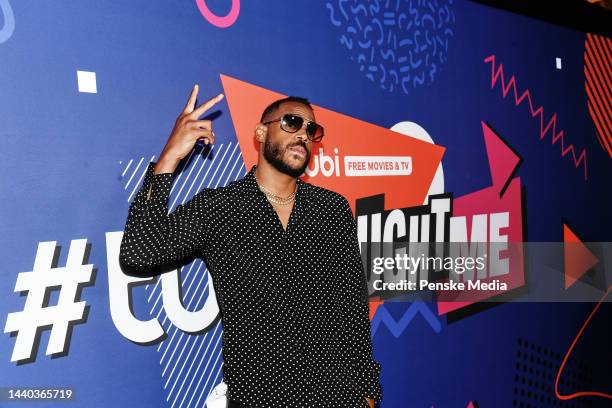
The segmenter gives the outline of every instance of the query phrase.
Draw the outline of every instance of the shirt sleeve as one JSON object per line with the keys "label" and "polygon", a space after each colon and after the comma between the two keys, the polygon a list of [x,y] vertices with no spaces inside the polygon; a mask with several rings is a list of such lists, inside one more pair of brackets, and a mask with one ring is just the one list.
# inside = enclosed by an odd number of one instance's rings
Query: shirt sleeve
{"label": "shirt sleeve", "polygon": [[344,284],[346,285],[345,316],[349,338],[349,347],[353,351],[352,356],[359,386],[363,396],[379,401],[383,398],[380,381],[381,364],[373,359],[367,281],[361,258],[357,232],[357,225],[348,201],[343,197],[340,234],[339,241],[343,244],[339,251],[341,272],[346,278]]}
{"label": "shirt sleeve", "polygon": [[[163,266],[172,265],[191,255],[204,245],[206,240],[203,225],[207,225],[206,219],[210,188],[201,191],[184,204],[179,204],[172,213],[168,215],[168,201],[174,177],[173,173],[166,173],[154,174],[154,169],[156,162],[149,162],[142,185],[130,205],[122,239],[120,249],[119,261],[125,273],[136,276],[153,276],[159,274],[159,267]],[[147,199],[148,190],[152,186],[151,198]]]}

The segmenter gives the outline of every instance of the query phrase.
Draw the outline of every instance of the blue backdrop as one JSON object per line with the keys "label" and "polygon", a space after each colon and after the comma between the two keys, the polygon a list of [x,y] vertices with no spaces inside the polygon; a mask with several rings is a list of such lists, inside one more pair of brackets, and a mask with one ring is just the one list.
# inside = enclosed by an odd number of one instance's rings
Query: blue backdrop
{"label": "blue backdrop", "polygon": [[[33,270],[40,242],[55,241],[59,248],[53,266],[65,266],[72,240],[87,239],[86,264],[93,265],[89,282],[78,294],[88,307],[84,320],[72,326],[65,352],[52,357],[44,353],[51,339],[48,327],[41,330],[31,358],[12,362],[17,337],[6,332],[0,338],[0,387],[70,387],[76,391],[72,406],[201,407],[211,388],[222,380],[221,325],[218,321],[205,334],[184,335],[167,320],[159,302],[159,287],[154,284],[133,288],[133,314],[142,319],[157,317],[169,336],[162,343],[144,346],[130,341],[118,331],[110,312],[107,232],[122,232],[129,204],[147,161],[157,158],[194,83],[200,83],[200,102],[223,91],[220,73],[284,94],[306,96],[317,105],[387,128],[403,120],[418,123],[444,151],[444,189],[458,197],[486,187],[491,183],[480,121],[488,122],[523,160],[516,172],[524,189],[524,239],[530,241],[562,241],[565,222],[585,241],[609,241],[612,224],[609,200],[612,161],[608,150],[611,100],[606,95],[606,40],[599,36],[602,86],[600,102],[603,116],[595,121],[589,111],[585,80],[588,34],[465,1],[250,1],[204,0],[211,14],[203,13],[196,1],[177,2],[133,0],[128,2],[0,0],[0,122],[2,199],[0,203],[0,317],[24,310],[29,293],[15,293],[19,273]],[[435,302],[384,302],[373,317],[374,356],[382,363],[383,407],[539,406],[605,406],[609,399],[589,396],[561,403],[554,395],[554,380],[563,356],[594,305],[570,303],[502,303],[439,316]],[[577,345],[559,387],[566,392],[593,389],[610,392],[609,305],[605,302]],[[233,125],[225,100],[214,123],[219,170],[208,173],[205,185],[223,185],[247,173]],[[203,307],[206,278],[195,273],[184,277],[185,305],[191,311]],[[528,90],[535,109],[543,106],[543,116],[533,115],[526,100],[517,101],[512,90],[505,94],[499,79],[492,88],[492,64],[484,59],[495,55],[495,70],[501,63],[506,87],[513,76],[519,96]],[[542,129],[556,112],[556,131],[563,130],[563,141],[552,142],[552,131],[541,138]],[[561,143],[586,157],[576,165],[571,153],[562,154]],[[48,306],[60,302],[58,289],[49,292]],[[174,197],[194,195],[195,189],[174,192]],[[84,88],[92,82],[95,73],[95,93]],[[61,400],[36,406],[62,406]],[[598,137],[597,120],[604,129]]]}

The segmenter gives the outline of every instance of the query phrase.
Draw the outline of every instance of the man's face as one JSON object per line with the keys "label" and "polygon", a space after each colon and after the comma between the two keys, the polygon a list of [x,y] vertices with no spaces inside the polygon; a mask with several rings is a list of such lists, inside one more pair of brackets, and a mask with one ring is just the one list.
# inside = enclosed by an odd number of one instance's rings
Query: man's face
{"label": "man's face", "polygon": [[[267,136],[264,143],[264,156],[267,161],[280,172],[287,174],[293,177],[298,177],[303,174],[310,160],[312,147],[312,142],[306,137],[306,127],[303,125],[301,129],[295,133],[290,133],[281,129],[279,121],[267,124]],[[303,104],[295,102],[285,102],[274,112],[265,121],[280,119],[284,114],[289,113],[303,117],[307,121],[315,121],[314,114],[312,110]]]}

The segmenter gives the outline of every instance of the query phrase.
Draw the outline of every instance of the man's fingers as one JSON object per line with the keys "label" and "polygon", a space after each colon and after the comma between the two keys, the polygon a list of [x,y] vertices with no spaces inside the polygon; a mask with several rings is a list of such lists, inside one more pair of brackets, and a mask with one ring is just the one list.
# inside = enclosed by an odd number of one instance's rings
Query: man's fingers
{"label": "man's fingers", "polygon": [[194,133],[194,135],[196,138],[196,140],[203,140],[205,144],[209,143],[213,144],[215,140],[215,135],[213,131],[211,130],[202,130],[202,131]]}
{"label": "man's fingers", "polygon": [[195,84],[193,88],[190,96],[187,103],[184,108],[183,112],[186,113],[190,113],[194,110],[198,92],[199,88],[199,84]]}
{"label": "man's fingers", "polygon": [[193,111],[192,115],[196,118],[200,117],[203,113],[210,109],[213,106],[224,98],[224,95],[221,93],[205,102],[196,109]]}
{"label": "man's fingers", "polygon": [[212,122],[209,120],[197,120],[190,122],[189,126],[190,126],[194,129],[206,129],[211,130],[212,128]]}
{"label": "man's fingers", "polygon": [[209,137],[214,139],[215,135],[214,131],[206,129],[202,129],[202,130],[192,132],[191,135],[197,139],[200,139],[204,137]]}

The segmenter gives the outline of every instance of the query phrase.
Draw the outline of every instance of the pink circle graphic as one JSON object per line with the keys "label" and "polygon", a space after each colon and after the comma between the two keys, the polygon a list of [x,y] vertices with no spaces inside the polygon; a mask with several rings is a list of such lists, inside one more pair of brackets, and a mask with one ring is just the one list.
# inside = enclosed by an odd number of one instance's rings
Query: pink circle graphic
{"label": "pink circle graphic", "polygon": [[232,0],[232,4],[230,10],[226,16],[218,16],[212,13],[206,4],[205,0],[196,0],[196,3],[200,12],[207,21],[217,27],[222,28],[226,28],[234,24],[238,17],[240,10],[240,0]]}

